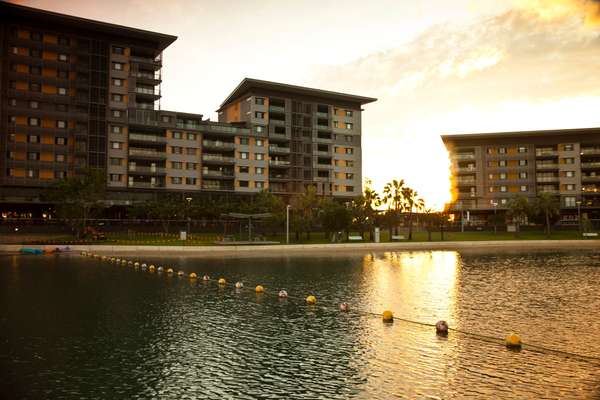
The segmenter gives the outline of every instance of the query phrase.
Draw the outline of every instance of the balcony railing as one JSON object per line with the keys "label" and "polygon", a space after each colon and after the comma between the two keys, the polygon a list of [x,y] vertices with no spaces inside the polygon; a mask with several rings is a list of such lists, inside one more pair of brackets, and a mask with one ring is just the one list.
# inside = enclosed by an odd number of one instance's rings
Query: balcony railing
{"label": "balcony railing", "polygon": [[[218,133],[235,134],[249,134],[251,129],[246,128],[242,128],[223,125],[212,124],[202,125],[201,129],[205,131]],[[200,129],[200,125],[193,124],[195,127],[191,129]],[[181,124],[182,126],[178,123],[178,128],[185,128],[184,124]]]}
{"label": "balcony railing", "polygon": [[284,147],[273,145],[269,145],[269,152],[272,153],[290,153],[290,148],[288,147]]}
{"label": "balcony railing", "polygon": [[476,168],[474,167],[458,167],[454,170],[458,173],[466,173],[464,172],[472,173],[476,172]]}
{"label": "balcony railing", "polygon": [[584,168],[600,168],[600,162],[583,162],[585,163],[581,163],[581,167]]}
{"label": "balcony railing", "polygon": [[137,166],[129,165],[128,167],[128,171],[136,173],[135,172],[143,174],[164,174],[166,173],[166,169],[162,167],[142,166]]}
{"label": "balcony railing", "polygon": [[201,186],[202,190],[222,190],[233,191],[234,189],[233,185],[218,185],[206,182],[203,182]]}
{"label": "balcony railing", "polygon": [[536,178],[536,182],[542,183],[547,182],[557,182],[559,181],[559,177],[558,176],[546,177],[539,177],[539,176]]}
{"label": "balcony railing", "polygon": [[206,177],[229,177],[233,178],[234,176],[234,172],[232,171],[228,171],[208,170],[202,170],[202,175]]}
{"label": "balcony railing", "polygon": [[274,106],[270,105],[269,108],[269,112],[283,113],[285,112],[285,108],[280,106]]}
{"label": "balcony railing", "polygon": [[600,186],[592,185],[586,185],[582,186],[582,192],[591,193],[595,193],[600,192]]}
{"label": "balcony railing", "polygon": [[215,141],[207,140],[203,140],[203,142],[202,143],[204,147],[213,148],[224,149],[231,150],[235,148],[235,143],[231,142]]}
{"label": "balcony railing", "polygon": [[457,160],[468,160],[475,159],[475,154],[469,153],[455,153],[452,158],[453,158]]}
{"label": "balcony railing", "polygon": [[226,156],[211,154],[204,154],[202,155],[202,159],[203,161],[212,162],[210,161],[219,162],[223,162],[230,163],[235,162],[235,158]]}
{"label": "balcony railing", "polygon": [[165,186],[164,183],[160,182],[153,183],[151,182],[129,182],[127,187],[134,188],[162,188]]}
{"label": "balcony railing", "polygon": [[580,155],[600,155],[600,148],[582,148],[580,153],[582,154]]}
{"label": "balcony railing", "polygon": [[129,136],[129,140],[132,141],[152,142],[153,143],[166,143],[167,139],[165,137],[153,135],[142,134],[134,133],[130,133]]}
{"label": "balcony railing", "polygon": [[536,168],[539,169],[555,169],[559,167],[559,164],[557,163],[536,163]]}
{"label": "balcony railing", "polygon": [[324,112],[316,112],[316,116],[319,118],[329,118],[329,114]]}
{"label": "balcony railing", "polygon": [[556,150],[544,150],[536,149],[536,156],[556,156],[558,155],[558,151]]}
{"label": "balcony railing", "polygon": [[596,182],[600,181],[600,175],[598,176],[582,176],[582,178],[581,178],[583,182]]}
{"label": "balcony railing", "polygon": [[286,160],[269,160],[269,165],[272,166],[287,166],[291,165],[291,162]]}
{"label": "balcony railing", "polygon": [[457,182],[457,185],[473,185],[477,182],[476,181],[475,179],[459,179],[455,182]]}
{"label": "balcony railing", "polygon": [[160,96],[159,90],[154,88],[150,88],[140,87],[139,86],[135,88],[135,93],[142,94],[150,95],[155,96]]}
{"label": "balcony railing", "polygon": [[166,152],[155,151],[148,149],[144,149],[130,148],[129,151],[129,155],[132,156],[150,157],[153,158],[166,158]]}
{"label": "balcony railing", "polygon": [[558,194],[559,192],[559,190],[554,188],[539,188],[538,186],[537,191],[539,193],[543,193]]}
{"label": "balcony railing", "polygon": [[184,129],[189,129],[200,130],[202,127],[202,125],[198,123],[191,123],[177,122],[176,125],[177,128]]}

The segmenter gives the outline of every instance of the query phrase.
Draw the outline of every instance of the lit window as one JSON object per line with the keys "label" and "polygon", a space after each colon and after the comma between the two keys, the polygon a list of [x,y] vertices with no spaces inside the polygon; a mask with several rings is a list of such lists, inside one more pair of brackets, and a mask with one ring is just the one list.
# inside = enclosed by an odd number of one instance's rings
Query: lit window
{"label": "lit window", "polygon": [[112,133],[118,134],[122,133],[122,127],[120,126],[112,125],[111,128]]}
{"label": "lit window", "polygon": [[55,157],[56,162],[64,162],[65,160],[65,155],[63,154],[56,154]]}
{"label": "lit window", "polygon": [[573,144],[566,144],[563,146],[563,150],[566,151],[573,151],[574,147]]}
{"label": "lit window", "polygon": [[256,181],[255,183],[255,187],[259,189],[263,189],[264,187],[264,182],[260,181]]}
{"label": "lit window", "polygon": [[113,85],[116,86],[123,86],[123,80],[121,79],[115,79],[117,78],[113,79]]}
{"label": "lit window", "polygon": [[69,58],[67,54],[59,54],[58,56],[58,60],[62,62],[68,62]]}
{"label": "lit window", "polygon": [[499,154],[506,154],[507,150],[505,147],[500,147],[498,150]]}
{"label": "lit window", "polygon": [[518,148],[518,152],[521,153],[526,153],[527,151],[527,147],[523,146],[519,146]]}
{"label": "lit window", "polygon": [[122,143],[120,142],[111,142],[111,148],[114,149],[122,149]]}
{"label": "lit window", "polygon": [[260,119],[264,119],[264,112],[260,112],[258,111],[256,112],[255,113],[255,118]]}
{"label": "lit window", "polygon": [[67,95],[67,89],[63,87],[59,87],[57,90],[58,95]]}
{"label": "lit window", "polygon": [[38,109],[39,107],[39,103],[36,101],[30,101],[29,103],[29,107],[33,109]]}
{"label": "lit window", "polygon": [[190,140],[196,140],[196,134],[192,133],[188,133],[187,135],[187,139]]}
{"label": "lit window", "polygon": [[575,190],[575,185],[573,184],[566,184],[565,187],[567,191],[571,191]]}
{"label": "lit window", "polygon": [[262,153],[256,153],[256,160],[264,160],[264,154]]}
{"label": "lit window", "polygon": [[338,121],[334,120],[333,122],[333,126],[334,128],[338,128]]}
{"label": "lit window", "polygon": [[171,183],[174,184],[182,184],[182,178],[180,177],[171,177]]}
{"label": "lit window", "polygon": [[112,94],[112,100],[115,102],[122,102],[123,100],[123,98],[121,94]]}
{"label": "lit window", "polygon": [[174,131],[173,133],[172,131],[172,135],[173,139],[181,139],[182,137],[182,133],[178,131]]}
{"label": "lit window", "polygon": [[112,110],[112,116],[115,118],[120,118],[122,114],[122,111],[120,110]]}
{"label": "lit window", "polygon": [[528,175],[527,172],[520,172],[519,175],[520,179],[527,179]]}
{"label": "lit window", "polygon": [[257,147],[261,147],[265,145],[264,144],[263,140],[259,139],[256,139],[256,145]]}
{"label": "lit window", "polygon": [[500,186],[500,192],[507,192],[507,187],[505,186]]}
{"label": "lit window", "polygon": [[240,158],[243,159],[248,159],[249,157],[249,153],[247,152],[240,152]]}
{"label": "lit window", "polygon": [[245,137],[241,137],[240,140],[240,145],[249,145],[249,138]]}
{"label": "lit window", "polygon": [[575,172],[573,171],[565,171],[565,176],[568,177],[573,177],[575,176]]}
{"label": "lit window", "polygon": [[186,151],[187,155],[196,155],[196,148],[187,148]]}
{"label": "lit window", "polygon": [[39,126],[39,120],[38,118],[30,117],[28,120],[29,127],[30,126]]}
{"label": "lit window", "polygon": [[345,153],[348,154],[354,154],[353,149],[354,148],[345,148]]}
{"label": "lit window", "polygon": [[527,160],[525,160],[521,159],[520,161],[519,159],[519,166],[526,166],[528,164]]}
{"label": "lit window", "polygon": [[111,178],[109,178],[111,182],[120,182],[121,180],[121,174],[110,174],[109,177]]}
{"label": "lit window", "polygon": [[57,120],[56,123],[56,127],[62,129],[66,129],[67,125],[67,122],[63,120]]}
{"label": "lit window", "polygon": [[114,70],[120,71],[123,70],[123,65],[124,67],[123,63],[114,62],[112,63],[113,67],[113,71]]}
{"label": "lit window", "polygon": [[527,190],[527,185],[521,185],[520,187],[520,191],[522,192],[526,192]]}
{"label": "lit window", "polygon": [[55,140],[55,144],[58,145],[66,145],[67,143],[67,138],[63,137],[56,137]]}
{"label": "lit window", "polygon": [[351,110],[347,110],[345,111],[346,117],[352,117],[353,115],[353,111]]}
{"label": "lit window", "polygon": [[257,133],[262,133],[264,131],[264,127],[262,126],[256,126],[256,129],[255,129]]}

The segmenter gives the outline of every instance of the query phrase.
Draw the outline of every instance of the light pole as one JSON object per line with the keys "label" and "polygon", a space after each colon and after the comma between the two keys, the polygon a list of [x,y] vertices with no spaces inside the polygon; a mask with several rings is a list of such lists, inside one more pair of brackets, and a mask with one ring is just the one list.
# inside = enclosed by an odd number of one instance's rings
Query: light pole
{"label": "light pole", "polygon": [[578,209],[578,230],[580,234],[582,230],[581,221],[581,201],[576,201],[576,202]]}
{"label": "light pole", "polygon": [[497,232],[497,214],[496,214],[498,203],[492,200],[491,199],[491,204],[494,208],[494,233],[496,236]]}
{"label": "light pole", "polygon": [[188,205],[187,210],[187,225],[186,240],[190,233],[190,218],[189,213],[191,205],[192,197],[186,197],[187,205]]}
{"label": "light pole", "polygon": [[286,207],[286,244],[289,244],[289,217],[291,205],[290,207],[289,203]]}

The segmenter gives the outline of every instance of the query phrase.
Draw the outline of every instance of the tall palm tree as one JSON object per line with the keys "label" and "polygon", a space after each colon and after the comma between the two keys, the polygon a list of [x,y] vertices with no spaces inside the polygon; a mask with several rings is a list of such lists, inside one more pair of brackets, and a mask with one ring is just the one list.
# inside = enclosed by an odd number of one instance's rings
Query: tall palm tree
{"label": "tall palm tree", "polygon": [[379,206],[381,202],[380,196],[372,187],[372,181],[369,179],[365,179],[365,188],[363,194],[363,200],[362,205],[364,208],[364,213],[366,217],[370,232],[369,231],[371,240],[373,240],[373,230],[376,216],[377,212],[375,208]]}
{"label": "tall palm tree", "polygon": [[401,192],[404,208],[404,210],[408,212],[409,238],[407,239],[412,240],[412,220],[413,212],[423,209],[425,205],[424,200],[418,197],[418,193],[410,187],[404,187]]}
{"label": "tall palm tree", "polygon": [[544,217],[545,223],[545,233],[548,238],[550,235],[551,223],[551,219],[560,213],[560,208],[558,198],[547,192],[543,192],[538,194],[534,206],[536,213],[540,214]]}
{"label": "tall palm tree", "polygon": [[403,206],[403,196],[402,192],[404,188],[404,180],[397,180],[395,179],[385,185],[383,191],[383,195],[381,199],[381,203],[387,205],[388,211],[390,217],[390,224],[389,228],[390,232],[390,240],[392,235],[392,227],[397,231],[397,222],[399,214],[402,210]]}

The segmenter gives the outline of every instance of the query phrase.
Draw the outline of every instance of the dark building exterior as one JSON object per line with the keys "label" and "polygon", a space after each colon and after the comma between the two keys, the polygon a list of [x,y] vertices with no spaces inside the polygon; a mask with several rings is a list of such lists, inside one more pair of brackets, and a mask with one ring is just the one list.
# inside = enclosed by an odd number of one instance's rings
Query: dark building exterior
{"label": "dark building exterior", "polygon": [[600,219],[600,128],[587,128],[585,129],[574,129],[453,135],[445,135],[441,137],[449,152],[452,165],[453,189],[455,201],[451,205],[451,211],[457,214],[463,214],[469,210],[471,223],[483,223],[491,213],[506,210],[509,199],[519,195],[533,200],[539,193],[550,193],[559,199],[561,211],[561,224],[577,224],[580,215],[593,221]]}
{"label": "dark building exterior", "polygon": [[219,122],[212,122],[198,115],[160,110],[162,51],[177,39],[173,36],[95,21],[0,2],[0,133],[0,203],[13,205],[38,203],[45,188],[62,178],[95,168],[106,172],[109,198],[116,203],[146,198],[159,191],[252,193],[267,189],[275,193],[288,194],[300,192],[308,185],[314,185],[320,193],[341,196],[353,196],[361,192],[361,105],[376,99],[249,79],[245,79],[220,106]]}

